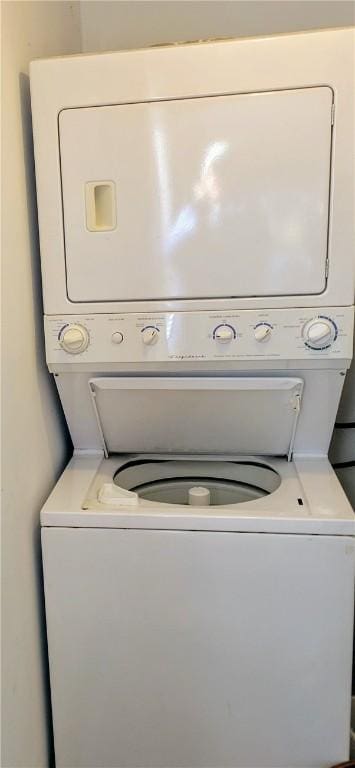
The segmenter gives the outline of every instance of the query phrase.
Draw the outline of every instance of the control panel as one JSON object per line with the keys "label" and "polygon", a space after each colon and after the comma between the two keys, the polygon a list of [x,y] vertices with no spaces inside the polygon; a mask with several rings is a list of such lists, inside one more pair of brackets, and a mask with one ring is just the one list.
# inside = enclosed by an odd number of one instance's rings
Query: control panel
{"label": "control panel", "polygon": [[45,316],[45,326],[47,361],[52,364],[64,362],[107,363],[139,363],[150,362],[254,360],[293,359],[352,358],[353,311],[351,307],[321,309],[245,310],[224,314],[217,312],[188,312],[140,314],[103,314],[63,316]]}

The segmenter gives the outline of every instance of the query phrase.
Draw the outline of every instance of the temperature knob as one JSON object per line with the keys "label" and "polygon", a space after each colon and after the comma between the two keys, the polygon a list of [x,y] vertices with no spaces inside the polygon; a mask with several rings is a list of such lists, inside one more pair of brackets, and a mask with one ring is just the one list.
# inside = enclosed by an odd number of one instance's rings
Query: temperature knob
{"label": "temperature knob", "polygon": [[145,345],[154,345],[158,340],[159,335],[159,331],[158,328],[151,326],[146,326],[142,331],[142,340]]}
{"label": "temperature knob", "polygon": [[71,324],[64,327],[60,333],[59,340],[61,346],[63,350],[70,354],[79,354],[87,349],[89,342],[89,334],[87,330],[84,326],[77,324]]}
{"label": "temperature knob", "polygon": [[221,324],[214,329],[213,336],[214,339],[221,343],[226,343],[234,339],[235,339],[236,335],[235,331],[233,327],[227,324]]}
{"label": "temperature knob", "polygon": [[337,328],[335,324],[331,319],[321,316],[320,316],[309,321],[303,328],[303,337],[307,346],[312,349],[323,349],[329,347],[337,337]]}
{"label": "temperature knob", "polygon": [[266,323],[259,323],[254,329],[254,336],[256,341],[259,342],[264,342],[270,339],[272,331],[272,326]]}

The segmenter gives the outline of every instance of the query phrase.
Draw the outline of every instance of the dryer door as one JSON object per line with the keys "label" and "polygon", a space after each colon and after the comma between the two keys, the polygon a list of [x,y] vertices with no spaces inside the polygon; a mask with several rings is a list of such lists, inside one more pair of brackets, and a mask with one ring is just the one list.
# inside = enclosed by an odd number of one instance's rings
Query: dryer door
{"label": "dryer door", "polygon": [[332,91],[328,86],[293,90],[62,110],[59,124],[68,296],[72,302],[126,301],[318,294],[326,287],[326,270],[330,163]]}

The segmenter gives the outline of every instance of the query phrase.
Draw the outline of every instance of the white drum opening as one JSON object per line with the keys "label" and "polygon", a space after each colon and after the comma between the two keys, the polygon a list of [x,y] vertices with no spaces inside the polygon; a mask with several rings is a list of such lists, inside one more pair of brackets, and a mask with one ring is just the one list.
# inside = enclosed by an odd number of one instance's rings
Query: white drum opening
{"label": "white drum opening", "polygon": [[[201,460],[171,460],[130,462],[114,475],[114,483],[120,487],[138,494],[141,499],[158,503],[183,505],[196,504],[194,492],[204,490],[211,506],[231,505],[248,502],[273,493],[280,485],[281,479],[278,473],[267,465],[251,462],[216,461],[205,459]],[[206,505],[201,501],[201,506]]]}

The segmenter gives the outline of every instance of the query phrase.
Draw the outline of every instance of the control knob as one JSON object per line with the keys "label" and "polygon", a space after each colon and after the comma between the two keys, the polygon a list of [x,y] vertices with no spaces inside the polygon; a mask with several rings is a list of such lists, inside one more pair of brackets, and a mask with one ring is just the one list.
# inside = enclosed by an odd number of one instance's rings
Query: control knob
{"label": "control knob", "polygon": [[124,338],[123,333],[119,331],[116,331],[112,334],[111,339],[112,343],[118,345],[122,343]]}
{"label": "control knob", "polygon": [[259,323],[254,329],[254,336],[256,341],[259,342],[264,342],[270,339],[272,331],[272,326],[266,323]]}
{"label": "control knob", "polygon": [[235,339],[236,335],[235,331],[233,327],[227,324],[221,324],[215,328],[213,335],[214,339],[221,343],[227,343],[232,340]]}
{"label": "control knob", "polygon": [[159,335],[159,329],[153,326],[148,326],[142,329],[142,340],[145,345],[153,345],[158,341]]}
{"label": "control knob", "polygon": [[303,329],[303,337],[307,346],[312,349],[323,349],[329,347],[337,337],[337,329],[335,324],[331,319],[321,316],[320,316],[307,322]]}
{"label": "control knob", "polygon": [[60,333],[59,340],[61,346],[63,350],[70,354],[78,354],[83,352],[87,349],[89,342],[89,334],[87,330],[84,326],[77,324],[71,324],[64,327]]}

